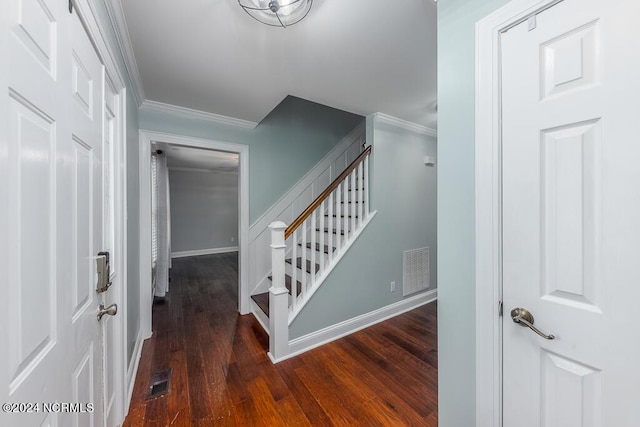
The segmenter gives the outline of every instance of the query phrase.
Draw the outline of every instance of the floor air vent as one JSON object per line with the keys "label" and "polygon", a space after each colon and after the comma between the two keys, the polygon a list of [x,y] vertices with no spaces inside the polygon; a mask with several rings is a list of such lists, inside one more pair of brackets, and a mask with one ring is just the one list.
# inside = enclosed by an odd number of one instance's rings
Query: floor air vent
{"label": "floor air vent", "polygon": [[147,400],[156,398],[165,395],[169,393],[172,370],[171,368],[164,370],[154,373],[151,379],[148,393],[146,398]]}
{"label": "floor air vent", "polygon": [[403,297],[429,288],[430,284],[429,247],[416,249],[403,252]]}

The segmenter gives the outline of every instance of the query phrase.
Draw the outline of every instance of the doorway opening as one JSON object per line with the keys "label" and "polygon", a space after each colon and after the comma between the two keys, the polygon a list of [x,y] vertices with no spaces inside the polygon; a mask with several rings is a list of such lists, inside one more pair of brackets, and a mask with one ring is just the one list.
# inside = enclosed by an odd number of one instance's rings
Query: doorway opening
{"label": "doorway opening", "polygon": [[153,142],[151,154],[151,196],[152,204],[151,215],[152,237],[152,283],[154,300],[162,303],[170,287],[171,278],[169,273],[175,259],[189,257],[202,257],[217,254],[232,254],[237,258],[238,247],[239,199],[239,153],[182,146],[160,142]]}
{"label": "doorway opening", "polygon": [[155,297],[164,297],[171,288],[168,270],[178,259],[199,256],[234,255],[237,264],[237,310],[241,315],[249,312],[248,265],[248,146],[146,131],[141,131],[140,172],[140,232],[141,236],[140,255],[141,268],[140,279],[140,320],[142,337],[147,338],[151,336],[152,305]]}

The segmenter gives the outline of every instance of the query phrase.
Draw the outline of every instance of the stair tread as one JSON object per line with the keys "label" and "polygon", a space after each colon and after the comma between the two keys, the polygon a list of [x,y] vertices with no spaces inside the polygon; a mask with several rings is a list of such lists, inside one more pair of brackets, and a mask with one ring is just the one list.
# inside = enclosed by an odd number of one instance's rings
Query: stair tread
{"label": "stair tread", "polygon": [[[297,257],[296,262],[296,267],[301,270],[302,270],[301,265],[302,267],[302,257]],[[311,273],[311,262],[310,260],[306,260],[306,271],[307,273]],[[316,263],[315,266],[315,271],[316,273],[320,270],[320,265]],[[293,259],[289,258],[284,261],[290,264],[292,264],[292,260]]]}
{"label": "stair tread", "polygon": [[[345,217],[352,218],[352,215],[348,215]],[[337,215],[335,214],[333,215],[331,215],[335,218],[337,218]],[[329,217],[329,214],[326,214],[323,216],[328,217]],[[343,218],[346,216],[344,215],[340,215],[341,218]],[[357,214],[355,217],[356,218],[358,218]]]}
{"label": "stair tread", "polygon": [[[323,231],[328,234],[329,230],[326,226]],[[337,234],[337,230],[335,229],[333,229],[332,232],[333,234]],[[340,234],[343,235],[344,235],[344,230],[341,230]],[[321,231],[320,228],[316,228],[316,231]]]}
{"label": "stair tread", "polygon": [[[256,303],[261,310],[269,317],[269,292],[258,294],[250,296]],[[291,279],[292,281],[291,275],[285,274],[285,286],[291,294]],[[298,296],[301,292],[302,285],[300,281],[296,281],[297,283],[297,294]],[[272,281],[272,276],[269,276],[268,279]]]}
{"label": "stair tread", "polygon": [[256,294],[258,295],[252,295],[251,297],[256,303],[261,310],[269,317],[269,292],[265,292],[267,293]]}
{"label": "stair tread", "polygon": [[[328,254],[329,252],[329,247],[328,245],[324,245],[324,253]],[[311,242],[306,243],[306,247],[307,249],[311,249]],[[318,243],[316,243],[316,251],[320,251],[320,244]],[[332,247],[332,251],[334,251],[337,249],[334,247]],[[300,243],[299,242],[298,246],[302,247],[302,244]]]}

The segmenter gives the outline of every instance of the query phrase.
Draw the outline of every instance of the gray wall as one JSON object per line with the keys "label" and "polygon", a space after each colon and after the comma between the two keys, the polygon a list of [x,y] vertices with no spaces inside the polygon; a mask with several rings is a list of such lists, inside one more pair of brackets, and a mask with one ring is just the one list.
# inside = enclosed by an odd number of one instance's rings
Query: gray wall
{"label": "gray wall", "polygon": [[175,117],[162,113],[146,111],[139,111],[141,129],[157,131],[249,145],[250,149],[249,160],[249,215],[251,224],[257,219],[365,118],[360,116],[294,97],[288,95],[255,129],[250,130],[198,120]]}
{"label": "gray wall", "polygon": [[474,67],[475,55],[475,23],[507,2],[507,0],[439,0],[438,5],[438,124],[439,131],[438,216],[439,284],[438,301],[439,421],[439,426],[475,426],[475,346],[474,231],[474,190],[475,182],[474,133],[475,119],[474,115],[475,83]]}
{"label": "gray wall", "polygon": [[171,214],[171,248],[173,253],[187,251],[238,246],[238,175],[233,173],[216,173],[196,171],[176,170],[169,169],[169,175]]}
{"label": "gray wall", "polygon": [[112,28],[104,0],[91,1],[95,11],[104,36],[115,59],[121,74],[125,78],[127,89],[127,113],[126,117],[127,127],[126,145],[127,157],[127,279],[127,348],[128,361],[130,364],[139,328],[139,195],[138,170],[138,109],[133,93],[133,89],[126,70],[124,61],[118,46],[113,28]]}
{"label": "gray wall", "polygon": [[[367,119],[367,140],[373,148],[370,166],[370,189],[372,209],[378,213],[291,325],[290,338],[296,338],[320,329],[391,304],[402,299],[402,251],[428,246],[430,250],[430,275],[431,290],[437,287],[436,208],[436,166],[426,166],[423,162],[423,156],[437,156],[436,138],[422,135],[383,123],[375,123],[370,115]],[[390,281],[397,282],[397,289],[394,293],[390,292]]]}

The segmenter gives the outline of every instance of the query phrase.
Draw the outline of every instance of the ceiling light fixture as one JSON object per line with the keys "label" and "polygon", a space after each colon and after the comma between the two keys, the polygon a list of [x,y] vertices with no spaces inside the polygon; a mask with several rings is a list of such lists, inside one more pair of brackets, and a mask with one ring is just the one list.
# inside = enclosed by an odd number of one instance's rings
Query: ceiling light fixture
{"label": "ceiling light fixture", "polygon": [[309,12],[311,8],[313,0],[238,0],[239,5],[253,18],[267,25],[286,28],[302,20]]}

